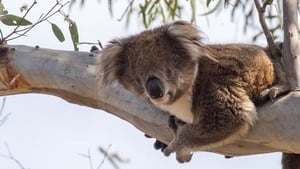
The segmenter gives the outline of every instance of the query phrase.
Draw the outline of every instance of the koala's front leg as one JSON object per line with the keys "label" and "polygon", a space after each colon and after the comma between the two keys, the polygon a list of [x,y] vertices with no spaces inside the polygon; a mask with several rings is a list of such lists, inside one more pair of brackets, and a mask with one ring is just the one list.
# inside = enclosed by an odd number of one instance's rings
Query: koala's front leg
{"label": "koala's front leg", "polygon": [[187,148],[185,143],[181,142],[181,140],[178,140],[178,132],[180,132],[182,127],[186,125],[187,124],[174,116],[170,116],[168,123],[169,127],[172,129],[173,133],[173,139],[163,151],[166,156],[168,156],[172,153],[175,152],[176,154],[176,159],[181,163],[185,162],[189,162],[191,159],[192,155],[191,151]]}
{"label": "koala's front leg", "polygon": [[[209,115],[210,118],[206,118],[202,120],[195,124],[191,124],[175,125],[177,127],[174,127],[174,122],[169,124],[173,128],[174,134],[173,139],[164,150],[164,154],[167,156],[174,152],[176,153],[176,157],[178,161],[182,163],[191,161],[192,155],[192,151],[199,150],[207,150],[205,149],[221,146],[229,143],[240,137],[244,136],[248,131],[250,127],[253,123],[252,122],[255,118],[255,108],[250,110],[248,106],[244,111],[235,111],[232,114],[232,110],[240,110],[238,105],[237,107],[234,107],[222,109],[216,108],[210,111],[207,110],[205,115]],[[250,107],[254,107],[252,102],[246,102]],[[246,105],[245,103],[241,105]],[[219,111],[214,111],[216,109]]]}

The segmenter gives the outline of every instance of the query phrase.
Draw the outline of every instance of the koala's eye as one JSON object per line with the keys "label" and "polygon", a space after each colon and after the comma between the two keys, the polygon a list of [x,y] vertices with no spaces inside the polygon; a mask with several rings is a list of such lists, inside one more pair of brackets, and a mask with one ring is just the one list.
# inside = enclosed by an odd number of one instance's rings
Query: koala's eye
{"label": "koala's eye", "polygon": [[146,85],[146,89],[148,93],[152,99],[155,99],[163,97],[164,93],[164,88],[161,82],[158,78],[154,77],[151,77],[147,80]]}

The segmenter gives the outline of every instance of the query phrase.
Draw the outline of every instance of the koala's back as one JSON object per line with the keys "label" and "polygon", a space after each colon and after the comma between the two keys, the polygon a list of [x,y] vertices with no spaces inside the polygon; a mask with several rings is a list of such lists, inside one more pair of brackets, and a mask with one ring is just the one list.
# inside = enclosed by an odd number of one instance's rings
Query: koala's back
{"label": "koala's back", "polygon": [[238,134],[236,135],[244,135],[256,119],[256,111],[255,104],[260,102],[260,93],[271,86],[275,80],[275,75],[272,63],[263,48],[254,45],[234,44],[230,45],[207,45],[204,49],[205,53],[217,59],[219,62],[215,63],[203,58],[199,60],[198,72],[193,89],[193,99],[192,108],[202,128],[208,133],[218,133],[218,137],[228,137],[228,133],[234,133],[235,130]]}
{"label": "koala's back", "polygon": [[[202,62],[203,59],[199,61],[199,73],[197,81],[202,85],[206,82],[210,85],[212,84],[217,86],[226,88],[234,86],[244,90],[251,100],[256,103],[259,101],[260,93],[264,90],[272,86],[275,81],[275,74],[272,61],[271,60],[266,53],[264,49],[258,46],[245,44],[230,44],[226,45],[207,45],[204,50],[211,56],[217,59],[219,63],[206,64],[207,61]],[[204,78],[207,80],[202,80]]]}

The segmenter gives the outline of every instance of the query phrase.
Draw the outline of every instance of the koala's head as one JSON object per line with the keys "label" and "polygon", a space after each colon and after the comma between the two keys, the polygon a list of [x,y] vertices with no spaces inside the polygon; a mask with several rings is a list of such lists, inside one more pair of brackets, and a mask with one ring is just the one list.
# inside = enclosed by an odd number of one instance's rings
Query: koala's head
{"label": "koala's head", "polygon": [[125,38],[111,41],[109,45],[104,49],[101,55],[101,73],[103,73],[103,80],[105,84],[108,84],[117,79],[123,86],[137,95],[144,97],[154,104],[171,104],[177,99],[189,90],[192,86],[197,73],[198,59],[202,56],[200,40],[201,40],[197,30],[192,24],[182,21],[178,21],[173,23],[149,30],[144,31],[139,34]]}

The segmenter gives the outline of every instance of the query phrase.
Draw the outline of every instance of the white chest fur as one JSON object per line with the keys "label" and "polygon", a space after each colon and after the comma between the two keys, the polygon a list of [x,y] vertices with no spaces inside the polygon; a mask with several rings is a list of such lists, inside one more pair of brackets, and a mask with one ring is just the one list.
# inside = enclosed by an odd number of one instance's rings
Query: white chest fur
{"label": "white chest fur", "polygon": [[179,119],[187,123],[193,123],[194,117],[193,113],[191,111],[192,105],[191,96],[188,94],[186,94],[182,96],[173,103],[169,105],[158,105],[160,108],[164,110],[169,112],[170,114],[175,116]]}

